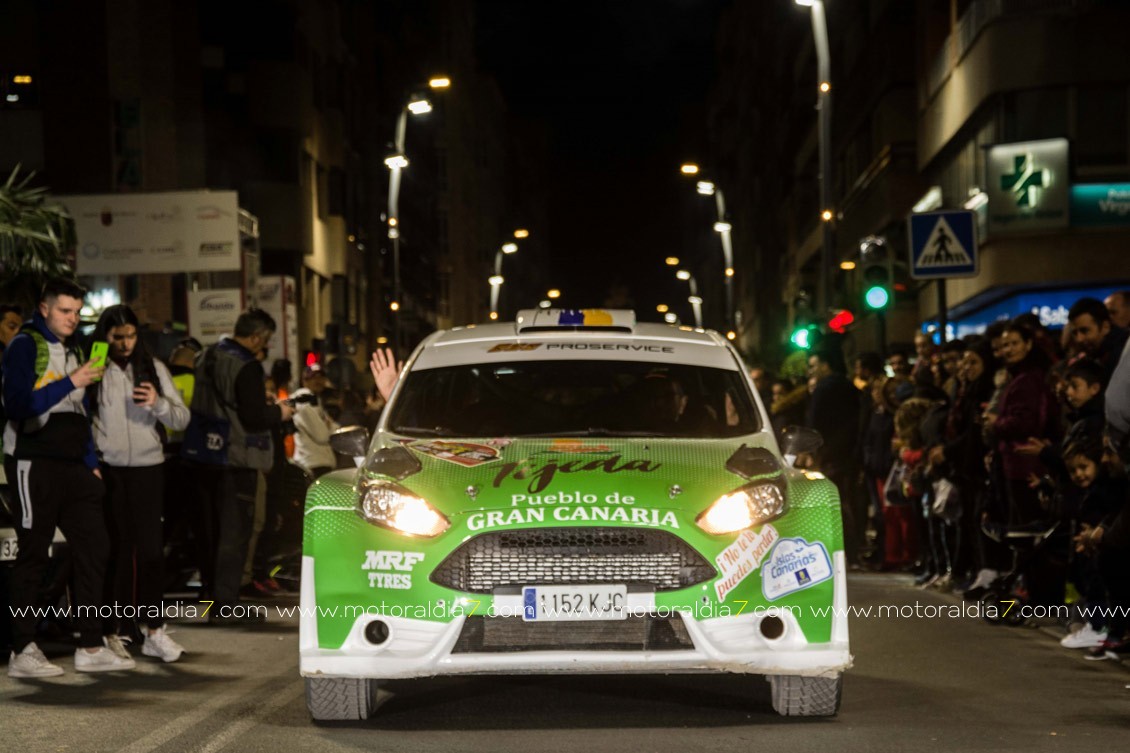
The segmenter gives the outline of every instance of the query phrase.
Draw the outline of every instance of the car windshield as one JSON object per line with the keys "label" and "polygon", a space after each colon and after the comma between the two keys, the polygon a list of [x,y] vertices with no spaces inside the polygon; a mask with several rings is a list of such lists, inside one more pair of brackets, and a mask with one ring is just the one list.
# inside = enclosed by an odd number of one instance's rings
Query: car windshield
{"label": "car windshield", "polygon": [[701,438],[738,436],[758,431],[761,421],[745,382],[738,371],[694,366],[603,360],[555,360],[462,365],[409,372],[393,405],[385,428],[397,434],[432,437],[543,436],[633,436]]}

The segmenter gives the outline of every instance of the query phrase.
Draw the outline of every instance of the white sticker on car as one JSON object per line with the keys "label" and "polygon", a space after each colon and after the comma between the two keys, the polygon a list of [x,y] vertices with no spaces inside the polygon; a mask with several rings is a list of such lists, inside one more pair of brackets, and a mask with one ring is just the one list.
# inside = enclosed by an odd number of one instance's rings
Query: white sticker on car
{"label": "white sticker on car", "polygon": [[715,584],[716,593],[720,601],[754,571],[760,567],[761,561],[770,548],[780,538],[777,530],[771,525],[765,525],[758,533],[748,529],[742,532],[733,543],[721,552],[715,559],[720,575]]}
{"label": "white sticker on car", "polygon": [[773,548],[762,572],[762,590],[765,598],[771,601],[792,593],[809,588],[831,578],[833,573],[831,561],[823,542],[809,542],[801,538],[787,538],[780,540]]}

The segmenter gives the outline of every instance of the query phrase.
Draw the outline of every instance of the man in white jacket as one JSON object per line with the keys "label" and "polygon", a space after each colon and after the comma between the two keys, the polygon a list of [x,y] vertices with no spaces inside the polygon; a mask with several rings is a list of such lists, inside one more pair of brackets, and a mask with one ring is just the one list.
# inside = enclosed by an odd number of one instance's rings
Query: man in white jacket
{"label": "man in white jacket", "polygon": [[316,478],[334,469],[336,465],[336,457],[329,443],[330,435],[339,427],[326,413],[319,399],[329,383],[320,364],[312,364],[303,371],[302,386],[289,397],[295,403],[296,411],[293,419],[296,429],[293,461]]}

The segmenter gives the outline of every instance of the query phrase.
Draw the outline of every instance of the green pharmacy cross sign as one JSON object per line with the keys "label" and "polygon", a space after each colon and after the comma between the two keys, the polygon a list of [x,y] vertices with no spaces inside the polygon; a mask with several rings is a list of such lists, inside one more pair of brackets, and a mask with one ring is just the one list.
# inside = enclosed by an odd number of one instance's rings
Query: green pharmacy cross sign
{"label": "green pharmacy cross sign", "polygon": [[1037,190],[1045,187],[1047,183],[1045,171],[1033,169],[1034,162],[1032,154],[1023,154],[1014,156],[1013,161],[1014,168],[1012,173],[1000,175],[1000,185],[1002,190],[1010,191],[1015,198],[1018,207],[1030,207],[1035,205],[1038,197]]}

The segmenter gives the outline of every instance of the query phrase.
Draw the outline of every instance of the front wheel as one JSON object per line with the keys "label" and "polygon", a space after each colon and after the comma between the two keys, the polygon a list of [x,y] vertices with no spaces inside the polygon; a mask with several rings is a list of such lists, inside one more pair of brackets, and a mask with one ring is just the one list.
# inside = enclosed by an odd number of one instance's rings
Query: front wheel
{"label": "front wheel", "polygon": [[839,709],[842,692],[842,673],[837,673],[834,678],[787,675],[773,675],[768,677],[771,687],[772,706],[781,716],[834,716]]}
{"label": "front wheel", "polygon": [[353,678],[306,678],[305,682],[307,707],[313,719],[318,721],[343,720],[364,720],[371,717],[376,708],[377,682],[373,680]]}

